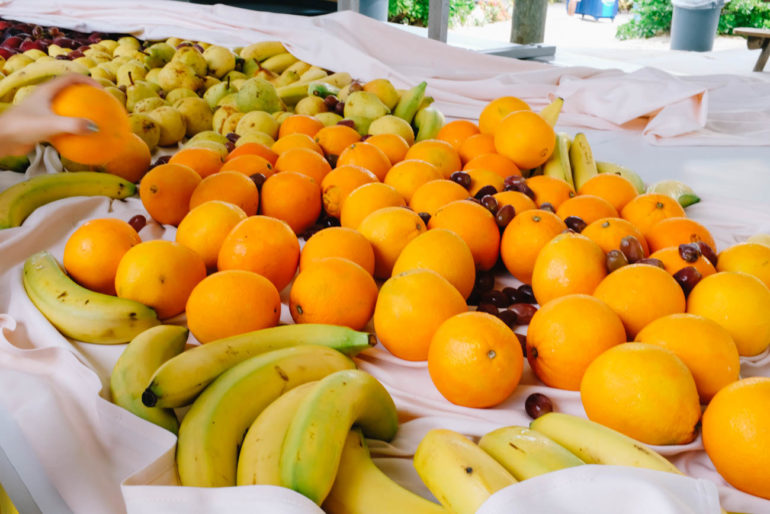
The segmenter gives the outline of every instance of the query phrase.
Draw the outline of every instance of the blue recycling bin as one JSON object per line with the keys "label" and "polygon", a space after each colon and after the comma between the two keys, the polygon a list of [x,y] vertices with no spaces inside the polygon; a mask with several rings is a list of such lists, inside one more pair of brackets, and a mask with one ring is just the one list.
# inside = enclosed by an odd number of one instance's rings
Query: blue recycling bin
{"label": "blue recycling bin", "polygon": [[[618,0],[580,0],[577,4],[575,14],[588,15],[596,19],[605,18],[609,18],[613,21],[618,11]],[[566,5],[568,6],[568,1]]]}

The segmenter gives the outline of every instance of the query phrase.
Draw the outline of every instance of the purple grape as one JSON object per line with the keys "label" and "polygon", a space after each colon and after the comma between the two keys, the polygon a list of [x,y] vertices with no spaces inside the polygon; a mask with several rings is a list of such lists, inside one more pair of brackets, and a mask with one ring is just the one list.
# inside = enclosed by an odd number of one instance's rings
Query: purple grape
{"label": "purple grape", "polygon": [[548,413],[553,412],[553,403],[548,397],[540,393],[533,393],[526,398],[525,403],[525,409],[527,413],[532,419],[536,419],[541,416]]}
{"label": "purple grape", "polygon": [[695,268],[691,266],[688,266],[683,268],[674,274],[673,277],[681,287],[686,297],[687,297],[695,286],[702,278],[702,274]]}

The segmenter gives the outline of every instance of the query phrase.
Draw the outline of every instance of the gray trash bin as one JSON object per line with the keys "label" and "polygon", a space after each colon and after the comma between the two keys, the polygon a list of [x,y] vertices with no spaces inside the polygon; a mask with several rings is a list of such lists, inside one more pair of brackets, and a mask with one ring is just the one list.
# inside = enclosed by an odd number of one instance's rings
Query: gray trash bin
{"label": "gray trash bin", "polygon": [[711,51],[712,49],[722,8],[725,0],[672,0],[673,10],[670,49],[675,50],[702,51]]}
{"label": "gray trash bin", "polygon": [[388,8],[389,0],[360,0],[359,7],[360,13],[380,21],[387,21],[388,15]]}

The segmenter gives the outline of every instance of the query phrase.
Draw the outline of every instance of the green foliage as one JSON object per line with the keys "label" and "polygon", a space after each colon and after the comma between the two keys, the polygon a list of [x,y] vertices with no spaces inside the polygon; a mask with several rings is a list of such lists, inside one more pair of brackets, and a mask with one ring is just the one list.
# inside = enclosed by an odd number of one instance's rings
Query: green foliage
{"label": "green foliage", "polygon": [[764,2],[760,0],[731,0],[724,8],[721,15],[718,27],[718,33],[723,34],[732,34],[733,28],[741,27],[770,28],[770,3]]}
{"label": "green foliage", "polygon": [[[389,0],[389,10],[388,17],[391,22],[420,26],[427,26],[428,22],[429,6],[429,0]],[[458,23],[463,24],[475,5],[475,0],[450,0],[449,4],[450,8],[450,24]]]}

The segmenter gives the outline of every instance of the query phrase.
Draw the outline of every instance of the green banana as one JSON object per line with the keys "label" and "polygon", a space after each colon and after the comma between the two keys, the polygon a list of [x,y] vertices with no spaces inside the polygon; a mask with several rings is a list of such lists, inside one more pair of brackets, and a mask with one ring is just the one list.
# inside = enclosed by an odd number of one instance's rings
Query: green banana
{"label": "green banana", "polygon": [[283,442],[280,461],[281,485],[297,491],[320,505],[326,497],[332,487],[347,433],[355,422],[367,437],[389,441],[394,437],[398,429],[398,418],[395,405],[387,390],[371,374],[358,370],[337,371],[322,379],[303,401],[290,424]]}
{"label": "green banana", "polygon": [[339,88],[333,85],[323,82],[314,82],[309,85],[307,90],[308,96],[318,96],[322,98],[332,95],[338,95],[340,90]]}
{"label": "green banana", "polygon": [[391,479],[377,467],[371,458],[363,435],[359,429],[353,429],[348,434],[342,452],[339,466],[333,486],[322,506],[324,511],[329,514],[391,514],[395,513],[422,514],[439,514],[447,512],[444,508],[406,489]]}
{"label": "green banana", "polygon": [[247,46],[241,49],[239,55],[243,60],[254,59],[258,62],[264,61],[269,58],[287,51],[284,45],[278,41],[262,41]]}
{"label": "green banana", "polygon": [[479,446],[507,469],[516,479],[520,481],[553,471],[584,464],[582,460],[566,449],[540,433],[525,427],[515,426],[509,426],[495,430],[484,435],[479,442]]}
{"label": "green banana", "polygon": [[237,452],[247,430],[264,408],[285,392],[304,383],[320,379],[333,372],[356,367],[352,360],[335,350],[321,346],[304,345],[273,351],[244,361],[225,372],[206,388],[193,404],[180,425],[176,457],[181,485],[200,487],[221,487],[236,485]]}
{"label": "green banana", "polygon": [[73,73],[84,75],[89,75],[89,69],[81,64],[76,62],[65,60],[37,60],[10,74],[0,80],[0,100],[10,102],[13,98],[17,90],[25,86],[38,84],[57,76]]}
{"label": "green banana", "polygon": [[126,347],[117,362],[110,377],[110,389],[113,402],[140,417],[177,434],[179,423],[172,409],[145,407],[141,401],[141,395],[152,374],[161,364],[184,350],[188,335],[188,331],[184,326],[168,325],[161,325],[147,329],[135,337]]}
{"label": "green banana", "polygon": [[329,92],[334,88],[340,89],[352,82],[352,78],[349,73],[341,72],[328,75],[322,70],[316,70],[319,72],[313,74],[315,68],[311,68],[301,76],[299,80],[289,85],[278,87],[277,92],[282,101],[287,105],[293,106],[303,98],[311,94],[310,87],[315,88],[317,84],[323,84]]}
{"label": "green banana", "polygon": [[427,82],[424,81],[408,90],[402,94],[393,112],[394,115],[412,124],[412,122],[425,96]]}
{"label": "green banana", "polygon": [[590,145],[584,133],[579,133],[575,135],[569,149],[569,155],[572,171],[572,175],[576,192],[581,188],[584,183],[594,176],[598,174],[596,163],[594,159]]}
{"label": "green banana", "polygon": [[143,403],[147,406],[178,407],[191,403],[204,388],[221,374],[244,360],[269,351],[300,345],[317,345],[329,347],[351,356],[376,344],[376,340],[372,334],[355,331],[346,327],[317,324],[291,324],[259,330],[210,342],[187,351],[167,361],[156,371],[142,397]]}
{"label": "green banana", "polygon": [[496,491],[516,483],[516,479],[500,464],[470,440],[461,434],[447,429],[433,429],[427,433],[419,444],[414,456],[414,466],[422,480],[431,492],[448,511],[458,514],[474,514],[483,503]]}
{"label": "green banana", "polygon": [[300,60],[288,52],[284,52],[270,57],[261,62],[261,67],[275,73],[279,74],[286,70],[290,66],[298,62]]}
{"label": "green banana", "polygon": [[531,422],[530,428],[546,436],[575,454],[587,464],[602,464],[638,467],[681,474],[679,470],[665,458],[642,443],[614,430],[584,418],[567,414],[551,412],[541,416]]}
{"label": "green banana", "polygon": [[122,199],[133,195],[136,191],[136,185],[113,174],[93,172],[72,172],[40,175],[16,184],[0,193],[0,229],[20,226],[23,222],[36,208],[59,199],[75,196],[97,196],[102,195],[118,199]]}
{"label": "green banana", "polygon": [[5,170],[9,170],[21,173],[24,173],[30,165],[30,161],[28,155],[21,155],[19,156],[7,156],[0,158],[0,169]]}
{"label": "green banana", "polygon": [[155,311],[139,302],[91,291],[79,285],[66,275],[54,257],[45,251],[31,255],[25,262],[23,268],[23,285],[31,301],[52,324],[66,336],[79,341],[102,344],[115,344],[129,341],[145,330],[159,324]]}
{"label": "green banana", "polygon": [[638,194],[644,194],[646,191],[646,186],[642,178],[634,171],[626,167],[614,163],[602,161],[597,161],[596,164],[598,173],[612,173],[623,177],[629,180],[633,184],[636,189]]}
{"label": "green banana", "polygon": [[283,394],[264,409],[255,420],[247,431],[240,449],[237,467],[236,485],[281,485],[280,474],[280,461],[281,449],[287,430],[301,403],[317,385],[319,381],[313,381],[301,385]]}
{"label": "green banana", "polygon": [[539,112],[540,116],[553,128],[556,124],[561,111],[563,106],[564,101],[562,97],[558,97]]}
{"label": "green banana", "polygon": [[558,178],[567,182],[574,191],[575,185],[573,179],[573,175],[569,156],[571,141],[569,135],[565,133],[558,133],[556,137],[556,142],[554,150],[548,160],[543,166],[543,174],[547,176]]}
{"label": "green banana", "polygon": [[414,118],[414,124],[417,129],[415,141],[417,142],[429,139],[434,139],[445,123],[445,118],[442,112],[432,107],[426,107],[418,111]]}

